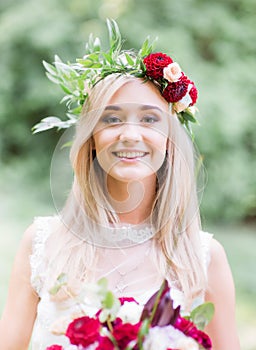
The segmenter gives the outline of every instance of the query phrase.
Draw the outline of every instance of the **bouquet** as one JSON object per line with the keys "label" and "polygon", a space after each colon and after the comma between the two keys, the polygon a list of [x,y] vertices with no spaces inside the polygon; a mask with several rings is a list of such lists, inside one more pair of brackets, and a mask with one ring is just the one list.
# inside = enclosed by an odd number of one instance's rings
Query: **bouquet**
{"label": "bouquet", "polygon": [[[139,305],[134,298],[117,298],[112,292],[107,289],[107,279],[101,279],[96,285],[92,286],[90,291],[100,307],[96,313],[92,316],[85,314],[72,320],[68,325],[64,335],[69,339],[70,344],[67,348],[57,344],[47,347],[46,350],[160,350],[195,350],[212,349],[211,341],[208,335],[202,331],[213,315],[214,307],[212,303],[205,303],[199,306],[192,311],[189,316],[182,317],[180,313],[180,307],[173,308],[173,302],[170,296],[170,288],[165,280],[159,291],[154,294],[147,302],[144,306]],[[61,284],[51,291],[52,294],[56,293]]]}

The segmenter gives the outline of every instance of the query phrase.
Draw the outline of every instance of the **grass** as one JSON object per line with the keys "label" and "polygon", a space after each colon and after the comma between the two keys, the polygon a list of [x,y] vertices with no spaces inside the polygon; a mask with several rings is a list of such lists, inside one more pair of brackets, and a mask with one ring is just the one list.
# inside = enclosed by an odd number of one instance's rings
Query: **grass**
{"label": "grass", "polygon": [[[9,278],[12,264],[18,244],[25,229],[32,221],[34,216],[45,215],[50,215],[55,213],[48,182],[44,177],[40,178],[40,170],[37,174],[27,170],[32,169],[37,165],[32,163],[26,163],[26,169],[21,162],[14,163],[9,167],[2,168],[0,181],[1,191],[0,230],[1,234],[0,239],[0,255],[1,259],[0,270],[0,312],[2,311],[6,297]],[[256,337],[255,333],[256,325],[256,281],[255,277],[256,257],[256,237],[255,226],[246,226],[238,224],[236,225],[210,225],[206,227],[207,231],[214,233],[215,237],[223,244],[227,254],[233,274],[236,287],[237,299],[237,322],[241,343],[242,350],[256,350]]]}

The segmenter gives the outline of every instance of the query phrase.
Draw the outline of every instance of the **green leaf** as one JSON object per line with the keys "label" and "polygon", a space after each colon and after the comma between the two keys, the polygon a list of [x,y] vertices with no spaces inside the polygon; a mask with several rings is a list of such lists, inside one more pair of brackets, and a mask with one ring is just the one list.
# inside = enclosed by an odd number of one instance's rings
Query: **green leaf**
{"label": "green leaf", "polygon": [[69,95],[72,95],[72,93],[67,87],[62,84],[60,84],[61,87],[64,92]]}
{"label": "green leaf", "polygon": [[125,53],[125,56],[127,61],[129,65],[133,66],[134,65],[134,61],[131,56],[127,53]]}
{"label": "green leaf", "polygon": [[105,60],[112,65],[113,64],[113,60],[111,54],[102,52],[102,55]]}
{"label": "green leaf", "polygon": [[121,40],[121,36],[118,25],[117,24],[113,19],[106,19],[108,31],[109,36],[110,50],[112,52],[116,51],[120,51],[122,42]]}
{"label": "green leaf", "polygon": [[108,283],[107,279],[103,277],[104,278],[99,279],[97,282],[97,284],[101,289],[106,290],[107,290]]}
{"label": "green leaf", "polygon": [[54,75],[49,74],[51,73],[46,72],[46,75],[48,79],[52,82],[56,84],[60,84],[62,81],[63,80],[59,77]]}
{"label": "green leaf", "polygon": [[49,293],[52,295],[56,295],[62,286],[66,285],[67,283],[67,275],[65,273],[61,273],[58,277],[55,284],[51,289],[50,287]]}
{"label": "green leaf", "polygon": [[193,123],[196,123],[197,121],[195,117],[193,116],[194,115],[186,111],[182,111],[184,112],[181,112],[182,116],[184,119],[185,120],[189,121]]}
{"label": "green leaf", "polygon": [[61,273],[57,278],[57,281],[60,283],[66,283],[67,281],[67,275],[65,273]]}
{"label": "green leaf", "polygon": [[149,319],[146,319],[143,321],[138,334],[138,340],[139,350],[143,350],[143,342],[145,335],[147,335],[149,331],[150,326],[150,322]]}
{"label": "green leaf", "polygon": [[95,53],[96,52],[101,50],[101,43],[99,38],[97,37],[96,37],[93,44],[94,48]]}
{"label": "green leaf", "polygon": [[212,318],[214,314],[214,304],[210,302],[203,303],[205,304],[200,305],[193,310],[192,311],[190,315],[190,318],[195,325],[201,330],[203,330],[208,323],[209,323]]}
{"label": "green leaf", "polygon": [[43,60],[43,65],[45,68],[50,74],[55,76],[56,74],[57,76],[57,70],[54,66]]}
{"label": "green leaf", "polygon": [[108,308],[106,309],[110,309],[112,308],[114,304],[115,298],[112,292],[108,291],[107,291],[105,295],[105,297],[103,301],[102,302],[103,307]]}

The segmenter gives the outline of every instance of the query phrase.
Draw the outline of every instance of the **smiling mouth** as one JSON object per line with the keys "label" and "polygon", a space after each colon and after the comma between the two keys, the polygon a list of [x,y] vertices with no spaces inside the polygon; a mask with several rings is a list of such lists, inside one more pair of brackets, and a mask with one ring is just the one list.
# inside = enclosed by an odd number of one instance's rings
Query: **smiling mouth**
{"label": "smiling mouth", "polygon": [[145,152],[135,151],[126,152],[122,151],[123,152],[113,152],[114,155],[119,158],[124,159],[122,158],[130,159],[141,158],[147,155],[149,153]]}

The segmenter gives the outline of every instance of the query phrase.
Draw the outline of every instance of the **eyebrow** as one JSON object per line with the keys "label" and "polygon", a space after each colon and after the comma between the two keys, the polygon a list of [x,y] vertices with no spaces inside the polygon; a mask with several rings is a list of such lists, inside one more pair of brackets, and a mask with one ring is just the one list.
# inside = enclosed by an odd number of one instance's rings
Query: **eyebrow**
{"label": "eyebrow", "polygon": [[154,110],[162,111],[159,107],[150,105],[144,105],[139,109],[144,110],[152,109],[151,110],[153,109]]}
{"label": "eyebrow", "polygon": [[[159,107],[150,105],[142,105],[140,108],[140,110],[153,110],[151,109],[155,110],[162,111]],[[109,105],[107,106],[106,106],[104,110],[114,110],[119,111],[123,109],[117,105]]]}
{"label": "eyebrow", "polygon": [[106,106],[104,110],[122,110],[122,108],[116,105],[108,105],[110,106]]}

